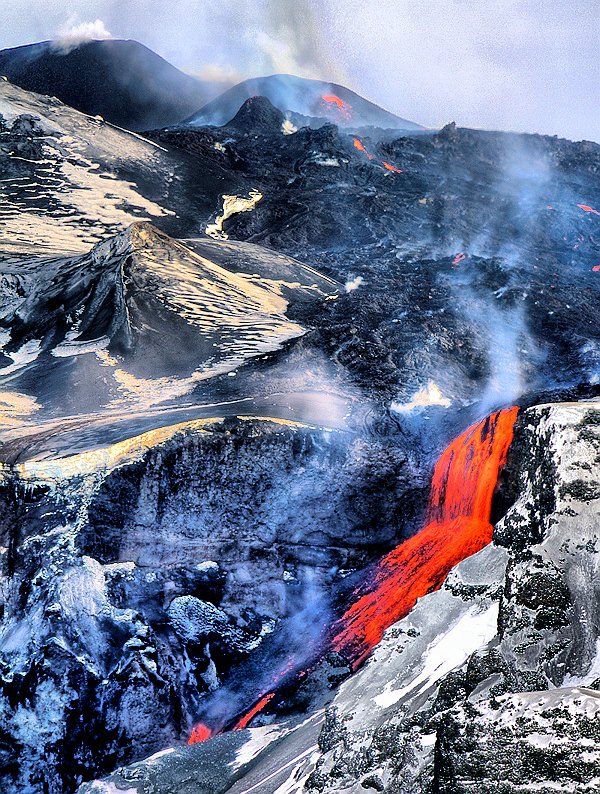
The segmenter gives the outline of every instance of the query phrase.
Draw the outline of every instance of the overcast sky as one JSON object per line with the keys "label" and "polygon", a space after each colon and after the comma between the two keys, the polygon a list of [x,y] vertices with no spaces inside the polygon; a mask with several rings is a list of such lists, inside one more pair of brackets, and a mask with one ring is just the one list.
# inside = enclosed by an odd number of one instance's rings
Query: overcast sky
{"label": "overcast sky", "polygon": [[233,79],[282,71],[341,82],[400,115],[434,128],[454,119],[459,125],[556,134],[574,139],[600,140],[600,0],[254,0],[220,0],[216,3],[205,0],[0,0],[0,49],[74,33],[137,39],[182,69],[204,75]]}

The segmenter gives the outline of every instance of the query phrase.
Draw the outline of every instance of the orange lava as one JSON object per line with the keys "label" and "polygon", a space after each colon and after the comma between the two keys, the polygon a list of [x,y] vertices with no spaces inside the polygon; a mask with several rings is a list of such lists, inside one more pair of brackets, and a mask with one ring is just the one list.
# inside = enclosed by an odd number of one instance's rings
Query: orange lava
{"label": "orange lava", "polygon": [[249,724],[258,713],[262,711],[265,707],[274,697],[276,693],[269,693],[261,698],[256,705],[251,708],[234,726],[233,730],[242,730],[248,727]]}
{"label": "orange lava", "polygon": [[349,119],[351,116],[351,110],[352,106],[341,99],[335,95],[322,95],[322,100],[327,103],[336,107],[339,112],[344,118]]}
{"label": "orange lava", "polygon": [[452,265],[457,265],[466,258],[466,254],[461,252],[457,254],[454,258],[452,262]]}
{"label": "orange lava", "polygon": [[353,138],[354,147],[357,149],[362,152],[367,156],[369,160],[373,160],[373,155],[368,152],[361,141],[357,138]]}
{"label": "orange lava", "polygon": [[600,265],[595,265],[597,266],[593,266],[592,269],[593,272],[600,272]]}
{"label": "orange lava", "polygon": [[600,211],[597,210],[588,205],[578,204],[577,206],[581,209],[586,212],[595,214],[600,216]]}
{"label": "orange lava", "polygon": [[382,161],[382,165],[388,170],[397,173],[402,173],[402,171],[394,166],[388,163],[389,162]]}
{"label": "orange lava", "polygon": [[491,504],[500,468],[504,465],[511,441],[518,408],[514,407],[497,412],[469,429],[450,444],[437,463],[434,472],[426,526],[414,536],[397,547],[379,562],[373,581],[359,589],[357,599],[335,625],[332,646],[356,668],[366,659],[373,647],[379,643],[385,630],[408,613],[419,598],[439,588],[452,568],[459,562],[477,552],[491,542],[493,529],[490,523]]}
{"label": "orange lava", "polygon": [[213,730],[203,723],[199,723],[194,727],[190,736],[188,740],[188,745],[192,745],[197,743],[201,743],[210,739],[213,735]]}

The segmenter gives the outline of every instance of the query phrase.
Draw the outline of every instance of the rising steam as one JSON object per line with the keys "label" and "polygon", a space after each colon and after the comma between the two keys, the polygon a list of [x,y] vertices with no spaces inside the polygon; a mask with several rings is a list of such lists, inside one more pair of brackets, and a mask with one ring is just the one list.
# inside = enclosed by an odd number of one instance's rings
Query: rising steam
{"label": "rising steam", "polygon": [[77,23],[71,18],[67,24],[53,40],[53,48],[64,54],[68,53],[86,41],[112,39],[113,35],[107,28],[104,22],[99,19],[87,22]]}

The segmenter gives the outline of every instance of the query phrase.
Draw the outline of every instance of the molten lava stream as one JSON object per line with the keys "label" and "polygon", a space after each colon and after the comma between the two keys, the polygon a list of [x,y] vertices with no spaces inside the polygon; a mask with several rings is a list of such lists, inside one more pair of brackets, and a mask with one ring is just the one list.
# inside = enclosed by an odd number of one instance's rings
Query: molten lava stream
{"label": "molten lava stream", "polygon": [[275,693],[269,693],[261,698],[252,708],[243,715],[234,726],[233,730],[244,730],[258,713],[262,711],[271,700],[275,697]]}
{"label": "molten lava stream", "polygon": [[439,588],[449,572],[456,564],[480,550],[491,542],[493,529],[490,523],[491,506],[500,468],[504,465],[511,441],[518,408],[514,407],[497,412],[470,428],[452,442],[439,459],[434,472],[426,526],[383,558],[377,566],[373,581],[359,589],[357,599],[334,626],[333,648],[341,653],[356,669],[380,641],[385,630],[408,613],[419,598]]}
{"label": "molten lava stream", "polygon": [[588,213],[597,214],[595,215],[600,215],[600,211],[597,210],[588,205],[581,204],[577,204],[578,207],[584,211]]}
{"label": "molten lava stream", "polygon": [[365,154],[369,160],[373,160],[373,155],[368,152],[362,142],[359,138],[354,138],[353,141],[354,147]]}
{"label": "molten lava stream", "polygon": [[203,723],[198,723],[193,729],[188,741],[188,746],[206,741],[211,738],[216,732]]}
{"label": "molten lava stream", "polygon": [[332,106],[336,108],[343,117],[349,120],[351,117],[351,112],[352,106],[335,95],[325,95],[320,98],[329,106]]}

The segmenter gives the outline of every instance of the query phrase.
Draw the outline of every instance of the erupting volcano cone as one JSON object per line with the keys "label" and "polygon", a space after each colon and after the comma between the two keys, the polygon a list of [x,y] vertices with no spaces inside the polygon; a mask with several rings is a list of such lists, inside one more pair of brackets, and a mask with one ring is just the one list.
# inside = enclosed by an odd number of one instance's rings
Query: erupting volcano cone
{"label": "erupting volcano cone", "polygon": [[505,463],[512,436],[518,408],[510,408],[496,413],[470,428],[450,444],[437,463],[433,476],[427,524],[422,530],[388,554],[378,564],[373,580],[359,589],[356,599],[334,627],[333,647],[355,667],[359,666],[381,639],[386,628],[408,614],[419,598],[439,588],[451,569],[462,560],[475,553],[491,542],[493,529],[490,523],[491,504],[500,468]]}

